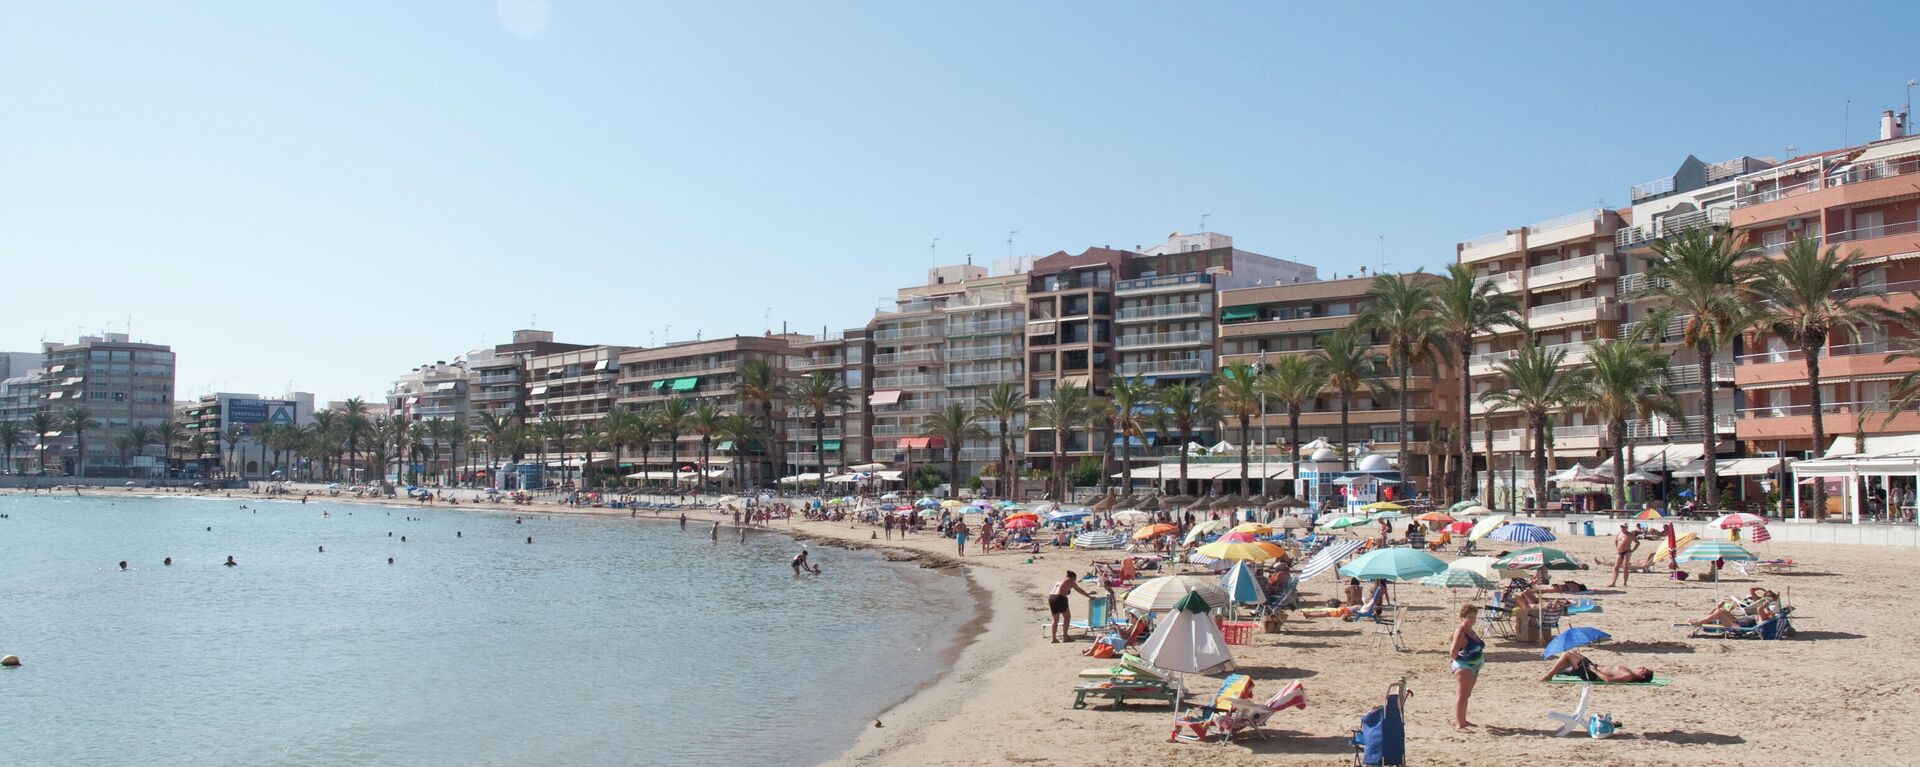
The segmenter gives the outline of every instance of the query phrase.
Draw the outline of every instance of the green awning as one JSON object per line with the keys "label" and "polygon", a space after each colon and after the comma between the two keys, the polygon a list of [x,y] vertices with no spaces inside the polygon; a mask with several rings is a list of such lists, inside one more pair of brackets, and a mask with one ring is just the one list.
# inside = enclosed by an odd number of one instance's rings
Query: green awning
{"label": "green awning", "polygon": [[827,451],[838,451],[842,449],[842,441],[837,439],[835,440],[825,440],[823,443],[823,448]]}
{"label": "green awning", "polygon": [[[724,440],[716,443],[714,450],[721,452],[730,452],[734,451],[734,441],[730,440]],[[760,452],[761,446],[758,441],[748,441],[746,447],[749,452]]]}
{"label": "green awning", "polygon": [[733,445],[733,441],[729,440],[719,442],[715,446],[715,450],[722,452],[726,452],[732,450]]}
{"label": "green awning", "polygon": [[1221,321],[1241,321],[1257,319],[1259,312],[1257,307],[1251,306],[1233,306],[1223,308],[1221,315]]}
{"label": "green awning", "polygon": [[651,388],[656,391],[663,389],[668,384],[668,380],[664,379],[653,381]]}
{"label": "green awning", "polygon": [[698,384],[699,377],[677,378],[672,381],[671,390],[675,392],[682,392],[694,390]]}

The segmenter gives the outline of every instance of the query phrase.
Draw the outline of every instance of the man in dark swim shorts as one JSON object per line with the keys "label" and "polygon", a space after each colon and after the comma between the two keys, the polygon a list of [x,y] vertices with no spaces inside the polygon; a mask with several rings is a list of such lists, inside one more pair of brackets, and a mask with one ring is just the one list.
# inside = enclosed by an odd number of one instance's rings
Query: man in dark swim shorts
{"label": "man in dark swim shorts", "polygon": [[1064,578],[1048,597],[1048,606],[1051,614],[1050,637],[1052,642],[1056,643],[1070,639],[1068,635],[1068,625],[1070,621],[1070,607],[1068,598],[1069,592],[1077,592],[1090,598],[1093,596],[1078,585],[1076,572],[1067,571]]}

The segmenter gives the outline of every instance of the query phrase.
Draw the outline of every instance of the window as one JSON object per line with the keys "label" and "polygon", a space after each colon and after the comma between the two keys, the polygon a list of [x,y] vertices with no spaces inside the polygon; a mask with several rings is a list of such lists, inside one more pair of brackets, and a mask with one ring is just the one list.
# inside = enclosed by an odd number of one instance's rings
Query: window
{"label": "window", "polygon": [[1852,239],[1863,239],[1883,236],[1885,232],[1884,211],[1869,211],[1855,214],[1853,221],[1854,235]]}

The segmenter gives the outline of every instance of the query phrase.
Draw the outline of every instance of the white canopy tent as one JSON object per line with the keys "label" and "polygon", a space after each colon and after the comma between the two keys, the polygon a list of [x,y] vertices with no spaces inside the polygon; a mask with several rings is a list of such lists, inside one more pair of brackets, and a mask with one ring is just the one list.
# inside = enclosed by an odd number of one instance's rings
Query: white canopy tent
{"label": "white canopy tent", "polygon": [[[1792,462],[1789,467],[1794,485],[1797,489],[1803,481],[1839,482],[1843,513],[1856,525],[1862,521],[1862,480],[1871,492],[1875,485],[1884,493],[1889,491],[1895,478],[1911,478],[1914,487],[1920,487],[1920,434],[1868,436],[1862,444],[1853,437],[1836,438],[1822,458]],[[1794,494],[1794,519],[1803,518],[1800,493]]]}

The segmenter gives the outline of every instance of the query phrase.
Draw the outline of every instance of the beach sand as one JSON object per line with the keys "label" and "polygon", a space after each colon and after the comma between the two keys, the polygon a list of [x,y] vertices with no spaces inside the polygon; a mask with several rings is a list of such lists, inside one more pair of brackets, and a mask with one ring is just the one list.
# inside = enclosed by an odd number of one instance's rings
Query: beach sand
{"label": "beach sand", "polygon": [[[1457,734],[1450,721],[1455,685],[1445,653],[1454,621],[1446,591],[1406,583],[1398,587],[1399,602],[1409,606],[1404,632],[1407,652],[1368,642],[1369,624],[1291,619],[1284,634],[1254,633],[1253,645],[1233,647],[1240,671],[1253,677],[1257,699],[1296,679],[1306,686],[1309,708],[1276,714],[1265,741],[1253,737],[1228,744],[1166,742],[1173,716],[1163,705],[1070,707],[1078,670],[1113,664],[1081,656],[1089,642],[1048,643],[1043,595],[1068,569],[1086,573],[1090,560],[1114,558],[1114,552],[1050,550],[1028,563],[1025,552],[955,557],[953,542],[930,532],[872,541],[876,528],[839,522],[776,522],[771,529],[824,543],[889,551],[890,557],[965,572],[985,608],[948,673],[884,714],[835,764],[1186,765],[1345,764],[1352,758],[1347,740],[1362,714],[1381,703],[1388,685],[1404,677],[1413,693],[1406,712],[1408,758],[1416,764],[1471,765],[1510,763],[1624,765],[1920,763],[1912,724],[1920,713],[1920,660],[1907,650],[1920,641],[1920,614],[1902,605],[1912,579],[1914,550],[1870,546],[1774,544],[1760,552],[1804,562],[1795,574],[1745,578],[1729,572],[1716,584],[1637,574],[1625,589],[1608,589],[1605,570],[1556,574],[1601,589],[1602,612],[1569,621],[1606,630],[1614,638],[1586,650],[1596,663],[1647,666],[1674,682],[1667,688],[1596,687],[1589,713],[1609,713],[1621,724],[1618,734],[1602,742],[1579,735],[1555,738],[1546,711],[1571,711],[1580,687],[1537,682],[1547,665],[1538,648],[1492,637],[1469,715],[1480,731]],[[1694,639],[1672,624],[1703,615],[1719,597],[1743,593],[1754,584],[1782,592],[1796,608],[1797,639],[1785,641]],[[585,513],[625,517],[627,511],[546,504],[463,505],[434,507],[501,513]],[[1607,537],[1563,536],[1552,545],[1590,562],[1611,550]],[[1303,599],[1324,600],[1337,586],[1330,572],[1302,585]],[[1187,676],[1188,704],[1200,703],[1218,684],[1218,678]],[[705,509],[688,515],[708,523],[724,515]],[[1084,617],[1085,598],[1075,596],[1074,617]],[[259,495],[235,493],[235,500],[264,501]]]}

